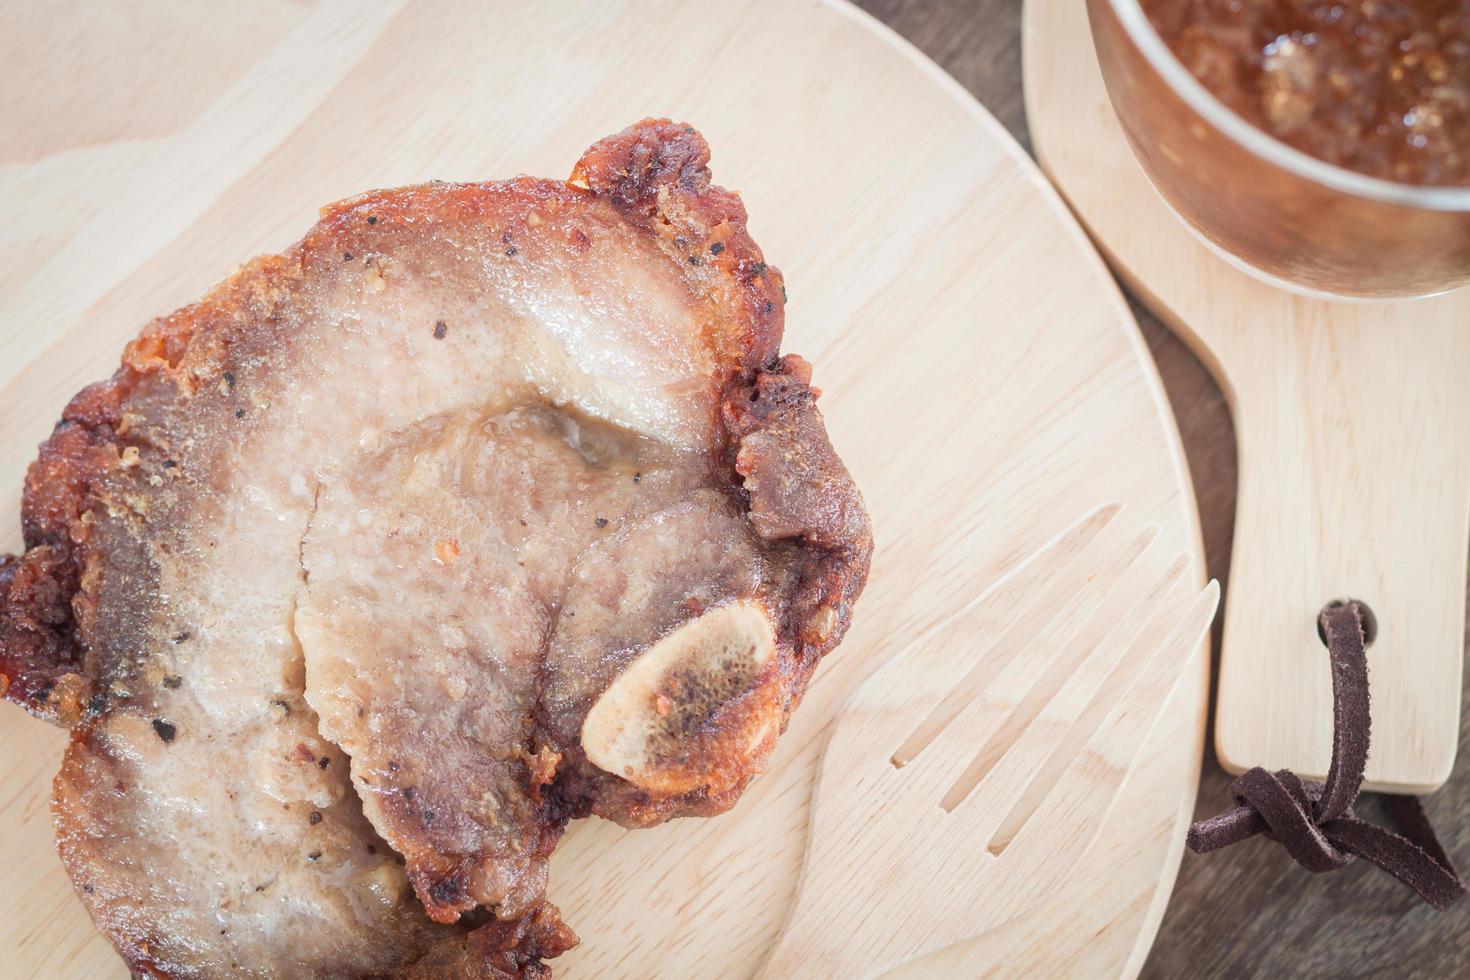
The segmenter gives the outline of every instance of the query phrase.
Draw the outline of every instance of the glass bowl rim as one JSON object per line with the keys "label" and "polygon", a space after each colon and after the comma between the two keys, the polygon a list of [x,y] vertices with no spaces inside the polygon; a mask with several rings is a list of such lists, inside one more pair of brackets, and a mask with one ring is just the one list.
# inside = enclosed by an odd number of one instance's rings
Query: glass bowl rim
{"label": "glass bowl rim", "polygon": [[1470,187],[1439,185],[1412,185],[1368,176],[1326,162],[1290,146],[1252,124],[1224,104],[1178,60],[1149,21],[1138,0],[1105,0],[1139,53],[1182,100],[1212,126],[1248,152],[1297,176],[1345,194],[1387,204],[1424,210],[1457,212],[1470,211]]}

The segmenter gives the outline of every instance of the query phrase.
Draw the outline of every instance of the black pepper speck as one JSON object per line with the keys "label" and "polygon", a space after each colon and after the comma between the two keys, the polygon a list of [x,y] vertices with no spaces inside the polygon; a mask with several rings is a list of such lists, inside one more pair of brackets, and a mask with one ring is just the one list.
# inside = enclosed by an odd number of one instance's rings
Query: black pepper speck
{"label": "black pepper speck", "polygon": [[435,339],[444,339],[447,333],[447,326],[446,322],[442,320],[437,320],[433,330],[433,335]]}
{"label": "black pepper speck", "polygon": [[312,811],[309,816],[309,823],[312,825],[320,824],[323,818],[322,814],[318,811]]}
{"label": "black pepper speck", "polygon": [[178,689],[182,683],[182,678],[177,675],[168,675],[163,678],[163,686],[168,689]]}
{"label": "black pepper speck", "polygon": [[153,719],[152,726],[160,739],[165,743],[170,743],[175,739],[177,732],[177,727],[173,724],[161,719]]}
{"label": "black pepper speck", "polygon": [[725,250],[725,245],[721,242],[716,242],[710,245],[709,250],[712,255],[718,255]]}
{"label": "black pepper speck", "polygon": [[596,517],[595,523],[598,528],[603,528],[607,526],[609,522],[607,518],[603,517]]}

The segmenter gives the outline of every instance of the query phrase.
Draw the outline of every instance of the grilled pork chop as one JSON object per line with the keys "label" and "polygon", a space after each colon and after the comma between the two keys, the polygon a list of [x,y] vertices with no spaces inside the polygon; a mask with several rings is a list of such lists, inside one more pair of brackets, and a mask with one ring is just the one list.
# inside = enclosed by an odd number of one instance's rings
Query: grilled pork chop
{"label": "grilled pork chop", "polygon": [[26,554],[0,562],[0,688],[35,713],[73,728],[53,799],[60,852],[86,906],[132,968],[146,975],[540,976],[542,962],[576,942],[545,898],[547,859],[567,820],[593,812],[632,827],[728,809],[764,761],[820,658],[840,641],[867,571],[872,539],[859,494],[826,437],[805,361],[778,355],[784,298],[781,278],[748,236],[739,198],[709,184],[707,145],[691,128],[649,120],[590,148],[567,183],[531,179],[464,185],[439,183],[372,193],[332,206],[296,248],[250,262],[199,303],[153,323],[127,350],[118,373],[76,396],[28,473],[23,508]]}

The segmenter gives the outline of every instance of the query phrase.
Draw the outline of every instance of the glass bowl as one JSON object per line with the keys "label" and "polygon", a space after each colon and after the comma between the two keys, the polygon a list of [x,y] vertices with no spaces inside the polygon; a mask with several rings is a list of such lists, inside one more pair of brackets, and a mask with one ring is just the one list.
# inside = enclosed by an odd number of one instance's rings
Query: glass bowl
{"label": "glass bowl", "polygon": [[1103,75],[1113,106],[1137,158],[1157,189],[1189,227],[1220,254],[1263,279],[1302,292],[1336,298],[1385,299],[1433,295],[1470,281],[1470,187],[1408,185],[1362,175],[1311,157],[1252,125],[1221,102],[1172,54],[1136,0],[1087,0],[1087,9]]}

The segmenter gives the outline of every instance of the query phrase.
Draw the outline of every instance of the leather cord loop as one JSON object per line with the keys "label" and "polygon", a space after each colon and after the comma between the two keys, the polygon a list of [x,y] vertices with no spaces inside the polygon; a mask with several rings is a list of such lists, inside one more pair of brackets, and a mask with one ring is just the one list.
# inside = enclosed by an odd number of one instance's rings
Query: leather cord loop
{"label": "leather cord loop", "polygon": [[1268,771],[1258,766],[1241,775],[1230,787],[1236,808],[1192,824],[1186,843],[1196,853],[1207,853],[1260,834],[1280,843],[1300,865],[1315,873],[1337,870],[1359,856],[1406,883],[1434,908],[1445,909],[1464,896],[1466,887],[1438,840],[1417,797],[1384,796],[1385,808],[1401,834],[1360,820],[1352,811],[1362,783],[1369,751],[1371,726],[1363,612],[1357,603],[1351,602],[1325,608],[1320,621],[1330,657],[1334,704],[1333,753],[1325,783],[1305,782],[1288,770]]}

